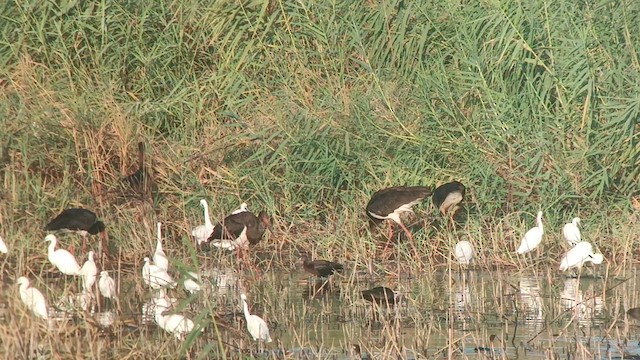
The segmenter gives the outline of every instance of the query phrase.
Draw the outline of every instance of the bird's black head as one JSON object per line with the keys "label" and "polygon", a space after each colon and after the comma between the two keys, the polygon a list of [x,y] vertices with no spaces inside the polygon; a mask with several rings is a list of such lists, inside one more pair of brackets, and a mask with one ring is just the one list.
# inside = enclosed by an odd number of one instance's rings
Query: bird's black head
{"label": "bird's black head", "polygon": [[106,228],[105,224],[101,221],[96,221],[91,227],[88,231],[90,234],[95,235],[103,232],[107,229]]}
{"label": "bird's black head", "polygon": [[258,218],[264,229],[268,229],[271,230],[271,220],[269,216],[266,211],[263,210],[259,212],[258,217]]}

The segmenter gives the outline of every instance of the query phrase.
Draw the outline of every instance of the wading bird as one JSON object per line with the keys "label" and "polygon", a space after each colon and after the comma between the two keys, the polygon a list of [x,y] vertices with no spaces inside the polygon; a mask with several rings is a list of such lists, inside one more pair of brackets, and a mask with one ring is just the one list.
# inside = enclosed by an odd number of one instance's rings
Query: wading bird
{"label": "wading bird", "polygon": [[[366,207],[366,212],[373,226],[385,220],[391,220],[399,225],[403,230],[409,239],[413,241],[413,236],[403,223],[400,217],[403,212],[413,213],[412,207],[431,194],[431,189],[427,187],[421,186],[405,187],[407,186],[398,186],[379,190],[373,194]],[[387,246],[391,240],[393,230],[390,223],[389,239]]]}
{"label": "wading bird", "polygon": [[144,143],[139,141],[138,146],[138,169],[133,173],[123,178],[122,181],[123,185],[130,190],[136,191],[141,193],[145,192],[146,187],[147,177],[144,161]]}
{"label": "wading bird", "polygon": [[154,318],[159,327],[160,327],[167,332],[173,335],[180,340],[194,329],[194,324],[192,320],[180,314],[175,314],[163,315],[164,311],[168,310],[170,303],[163,298],[156,300],[155,305]]}
{"label": "wading bird", "polygon": [[8,253],[8,249],[7,246],[3,240],[1,236],[0,237],[0,252],[5,254]]}
{"label": "wading bird", "polygon": [[241,294],[241,299],[243,303],[243,309],[248,331],[255,341],[263,341],[267,343],[272,342],[272,340],[269,333],[269,329],[266,322],[261,318],[259,316],[250,314],[246,300],[247,298],[245,294]]}
{"label": "wading bird", "polygon": [[566,253],[563,257],[559,268],[562,272],[570,269],[575,268],[580,271],[585,262],[591,261],[594,264],[601,264],[604,260],[603,254],[598,253],[594,253],[592,245],[589,242],[583,241],[577,244]]}
{"label": "wading bird", "polygon": [[540,210],[537,214],[537,218],[536,220],[537,226],[530,229],[526,232],[517,251],[518,254],[524,254],[529,252],[535,249],[541,243],[544,231],[543,227],[542,218],[543,213]]}
{"label": "wading bird", "polygon": [[455,247],[455,251],[454,254],[456,259],[460,265],[469,265],[473,257],[474,253],[472,245],[469,241],[464,240],[458,242]]}
{"label": "wading bird", "polygon": [[82,247],[83,253],[86,249],[86,240],[89,235],[95,235],[100,234],[103,251],[108,251],[105,247],[104,239],[106,238],[106,228],[104,223],[100,221],[95,213],[89,210],[81,208],[71,208],[64,210],[47,224],[44,229],[46,231],[57,231],[76,232],[82,236]]}
{"label": "wading bird", "polygon": [[399,294],[396,292],[388,288],[380,286],[381,287],[375,287],[371,289],[362,291],[362,296],[365,300],[381,305],[393,305],[397,303],[399,299]]}
{"label": "wading bird", "polygon": [[193,294],[200,291],[201,289],[201,283],[200,276],[195,272],[193,272],[189,271],[185,273],[186,278],[183,283],[185,290],[191,294]]}
{"label": "wading bird", "polygon": [[261,211],[257,217],[251,211],[245,211],[227,216],[222,222],[216,225],[208,239],[213,246],[233,250],[237,248],[248,248],[248,246],[257,244],[261,239],[265,231],[270,225],[269,217],[265,211]]}
{"label": "wading bird", "polygon": [[81,275],[83,280],[83,289],[86,291],[90,291],[90,290],[96,282],[98,271],[97,267],[94,261],[94,251],[89,251],[88,255],[88,259],[83,265],[80,270]]}
{"label": "wading bird", "polygon": [[42,293],[37,289],[29,286],[29,282],[28,278],[24,277],[19,277],[16,282],[17,285],[19,285],[19,291],[20,297],[25,306],[30,310],[37,316],[44,319],[48,319],[48,311],[46,302],[44,297]]}
{"label": "wading bird", "polygon": [[632,308],[628,310],[627,310],[626,314],[630,317],[636,320],[640,320],[640,307],[635,307],[637,308]]}
{"label": "wading bird", "polygon": [[157,239],[156,248],[153,257],[153,261],[156,266],[166,271],[169,267],[169,261],[163,249],[162,242],[162,223],[157,221]]}
{"label": "wading bird", "polygon": [[66,250],[62,249],[55,249],[57,243],[57,239],[55,235],[50,234],[45,237],[45,242],[50,242],[48,246],[48,258],[51,263],[60,271],[64,274],[67,275],[79,276],[81,268],[75,258],[71,253]]}
{"label": "wading bird", "polygon": [[209,211],[208,203],[205,199],[201,199],[200,204],[204,210],[204,224],[196,227],[192,229],[192,235],[195,239],[197,245],[199,245],[207,241],[207,240],[213,231],[214,227],[210,218]]}
{"label": "wading bird", "polygon": [[327,277],[337,272],[341,272],[344,266],[338,263],[325,260],[312,260],[306,255],[299,257],[303,264],[303,268],[308,272],[318,277]]}
{"label": "wading bird", "polygon": [[115,282],[113,278],[110,277],[107,271],[104,270],[100,272],[100,277],[98,281],[98,287],[101,294],[104,298],[113,299],[115,298],[116,292]]}
{"label": "wading bird", "polygon": [[240,208],[235,210],[231,213],[232,215],[237,214],[243,212],[249,211],[248,206],[249,205],[245,202],[243,202],[242,204],[241,202]]}
{"label": "wading bird", "polygon": [[565,239],[571,246],[575,246],[577,244],[581,241],[581,234],[580,230],[578,226],[580,223],[580,218],[574,217],[571,222],[564,225],[563,228],[563,235]]}
{"label": "wading bird", "polygon": [[433,191],[432,200],[434,205],[444,215],[450,214],[452,215],[459,209],[459,204],[463,201],[465,193],[465,186],[461,183],[457,181],[453,181],[439,186]]}
{"label": "wading bird", "polygon": [[175,287],[175,284],[172,278],[165,269],[159,267],[155,265],[150,263],[150,259],[146,256],[144,259],[144,265],[142,269],[142,273],[143,279],[146,285],[155,290],[165,287]]}

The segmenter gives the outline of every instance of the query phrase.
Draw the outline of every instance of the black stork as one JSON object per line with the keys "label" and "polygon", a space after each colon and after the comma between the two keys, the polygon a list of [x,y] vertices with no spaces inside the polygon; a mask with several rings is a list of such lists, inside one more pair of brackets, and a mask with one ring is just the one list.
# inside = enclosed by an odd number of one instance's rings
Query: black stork
{"label": "black stork", "polygon": [[300,256],[300,261],[302,261],[303,267],[306,271],[318,277],[327,277],[337,272],[341,272],[343,269],[343,265],[338,263],[326,260],[312,260],[306,255]]}
{"label": "black stork", "polygon": [[227,216],[222,222],[215,225],[210,236],[208,238],[208,242],[214,246],[231,250],[238,248],[246,248],[250,245],[256,245],[261,239],[266,229],[270,227],[270,220],[268,215],[265,211],[261,211],[258,216],[249,211],[242,211]]}
{"label": "black stork", "polygon": [[104,240],[106,237],[106,227],[104,223],[100,221],[95,213],[89,210],[81,208],[70,208],[64,210],[47,224],[44,229],[46,231],[58,231],[75,232],[81,235],[83,239],[82,248],[84,253],[86,249],[86,240],[89,235],[95,235],[100,234],[103,251],[106,251]]}
{"label": "black stork", "polygon": [[399,299],[398,293],[391,289],[381,286],[370,289],[362,291],[362,297],[366,300],[379,305],[393,305],[397,303]]}
{"label": "black stork", "polygon": [[444,215],[451,214],[453,215],[459,209],[460,205],[464,198],[466,189],[464,185],[456,180],[439,186],[433,191],[432,200],[436,208]]}
{"label": "black stork", "polygon": [[[422,186],[397,186],[380,190],[373,194],[366,207],[366,212],[372,223],[377,224],[385,220],[391,220],[396,223],[402,228],[409,239],[413,241],[413,237],[411,233],[401,221],[400,214],[404,212],[413,213],[412,207],[430,195],[431,195],[431,188]],[[389,240],[392,238],[390,234]]]}

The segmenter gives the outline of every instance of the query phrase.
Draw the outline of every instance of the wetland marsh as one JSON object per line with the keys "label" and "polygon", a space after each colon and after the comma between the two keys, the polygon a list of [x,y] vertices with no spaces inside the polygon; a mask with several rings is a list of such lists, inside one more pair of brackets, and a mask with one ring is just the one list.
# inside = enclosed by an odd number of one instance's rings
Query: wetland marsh
{"label": "wetland marsh", "polygon": [[[0,359],[149,359],[288,358],[333,359],[362,358],[632,358],[639,355],[636,320],[624,314],[640,305],[636,278],[640,239],[640,74],[639,1],[576,1],[484,2],[383,0],[374,2],[200,1],[131,1],[123,2],[6,2],[0,5],[0,231],[9,253],[0,255]],[[116,281],[119,299],[77,309],[83,283],[77,277],[61,275],[47,260],[44,225],[64,208],[90,208],[106,223],[109,260],[103,262],[101,248],[92,238],[87,247],[96,253],[98,270],[106,270]],[[385,253],[387,228],[367,226],[366,204],[377,190],[400,185],[434,187],[457,179],[466,187],[460,220],[441,215],[428,198],[416,205],[403,233],[395,233]],[[214,223],[244,202],[255,212],[264,210],[272,223],[263,240],[244,254],[196,247],[190,231],[202,222],[201,198],[208,200]],[[163,222],[171,275],[179,282],[161,301],[174,302],[172,313],[187,315],[202,332],[193,332],[181,340],[159,328],[149,302],[158,300],[142,280],[143,259],[153,255],[156,222]],[[568,246],[562,237],[563,224],[579,216],[581,232],[605,262],[585,265],[577,279],[558,269]],[[344,270],[323,287],[296,263],[301,254],[342,263]],[[24,275],[47,299],[51,321],[40,319],[22,305],[16,280]],[[267,320],[273,342],[260,345],[248,334],[239,293],[246,292],[250,311]],[[383,285],[399,292],[401,301],[391,309],[372,306],[361,298],[361,290]],[[546,231],[537,250],[517,255],[522,236],[534,225],[539,210]],[[475,250],[469,269],[460,268],[453,255],[455,245],[463,240]],[[181,283],[189,271],[200,271],[204,289],[198,294],[185,294]],[[87,259],[75,234],[59,234],[58,248],[76,247],[78,262]],[[140,195],[123,190],[122,184],[139,185]],[[138,148],[146,152],[144,163],[139,159]]]}

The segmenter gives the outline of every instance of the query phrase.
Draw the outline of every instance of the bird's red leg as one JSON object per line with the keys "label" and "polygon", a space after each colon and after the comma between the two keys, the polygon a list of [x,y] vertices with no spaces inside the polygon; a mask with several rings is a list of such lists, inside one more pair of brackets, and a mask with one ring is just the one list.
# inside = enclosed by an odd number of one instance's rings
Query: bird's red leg
{"label": "bird's red leg", "polygon": [[402,227],[402,228],[407,236],[413,250],[417,261],[418,258],[419,260],[419,255],[417,249],[414,239],[411,233],[405,225],[401,223],[398,224]]}
{"label": "bird's red leg", "polygon": [[82,240],[82,248],[83,254],[86,254],[86,237],[89,235],[83,235]]}
{"label": "bird's red leg", "polygon": [[392,241],[393,231],[393,225],[391,222],[387,221],[387,222],[389,229],[389,233],[387,241],[383,250],[383,253],[386,253],[387,250],[390,246]]}

